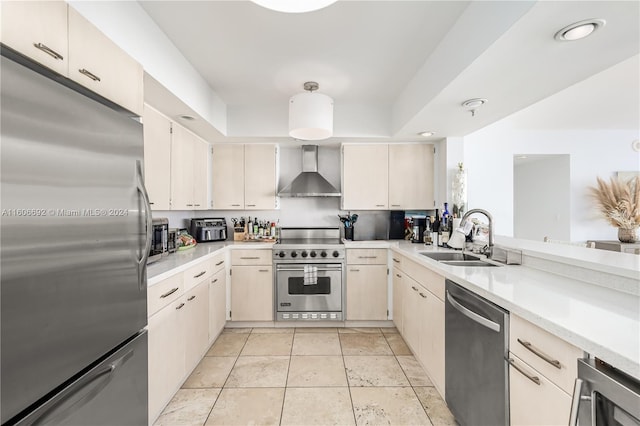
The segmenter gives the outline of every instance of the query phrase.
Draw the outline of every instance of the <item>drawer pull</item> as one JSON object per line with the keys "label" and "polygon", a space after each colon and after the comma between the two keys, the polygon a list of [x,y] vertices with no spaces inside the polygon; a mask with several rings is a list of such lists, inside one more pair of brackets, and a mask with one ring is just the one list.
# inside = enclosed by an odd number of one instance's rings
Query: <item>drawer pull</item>
{"label": "drawer pull", "polygon": [[243,256],[241,257],[240,258],[240,259],[245,260],[257,260],[261,258],[257,256]]}
{"label": "drawer pull", "polygon": [[378,257],[376,256],[358,256],[359,259],[375,259]]}
{"label": "drawer pull", "polygon": [[399,263],[401,262],[397,259],[393,258],[392,259],[395,263]]}
{"label": "drawer pull", "polygon": [[240,207],[240,204],[231,204],[232,207]]}
{"label": "drawer pull", "polygon": [[223,264],[224,262],[225,261],[220,261],[216,263],[215,266],[219,266]]}
{"label": "drawer pull", "polygon": [[176,291],[180,288],[176,287],[161,295],[160,298],[165,298],[176,292]]}
{"label": "drawer pull", "polygon": [[254,207],[257,205],[255,204],[248,204],[245,206],[250,207]]}
{"label": "drawer pull", "polygon": [[218,281],[217,277],[216,279],[212,280],[212,284],[218,282]]}
{"label": "drawer pull", "polygon": [[560,361],[554,359],[547,355],[543,352],[533,346],[530,342],[521,340],[519,337],[517,341],[527,349],[543,360],[557,368],[562,369]]}
{"label": "drawer pull", "polygon": [[353,272],[359,272],[360,270],[361,269],[351,268],[350,267],[350,271]]}
{"label": "drawer pull", "polygon": [[259,272],[269,272],[269,270],[267,269],[259,269]]}
{"label": "drawer pull", "polygon": [[392,207],[400,207],[400,204],[391,204]]}
{"label": "drawer pull", "polygon": [[204,275],[204,273],[205,275],[207,271],[205,270],[201,272],[196,275],[193,276],[193,278],[198,278]]}
{"label": "drawer pull", "polygon": [[56,52],[56,51],[41,43],[35,43],[32,45],[57,60],[64,60],[63,56]]}
{"label": "drawer pull", "polygon": [[427,297],[426,295],[421,292],[419,292],[419,294],[421,297],[426,299]]}
{"label": "drawer pull", "polygon": [[396,273],[396,275],[395,273],[396,277],[401,278],[403,277],[401,275]]}
{"label": "drawer pull", "polygon": [[377,204],[374,206],[379,207],[383,207],[386,205],[384,204]]}
{"label": "drawer pull", "polygon": [[178,310],[182,308],[185,304],[186,303],[181,303],[174,309]]}
{"label": "drawer pull", "polygon": [[194,295],[190,296],[187,300],[187,301],[191,301],[196,298],[196,295]]}
{"label": "drawer pull", "polygon": [[414,291],[418,292],[418,289],[414,286],[411,287]]}
{"label": "drawer pull", "polygon": [[526,377],[540,387],[541,383],[539,377],[531,375],[528,373],[521,367],[516,364],[514,359],[510,358],[508,358],[508,360],[509,364]]}
{"label": "drawer pull", "polygon": [[98,76],[83,68],[78,70],[80,73],[86,76],[92,80],[98,82],[102,81],[101,80]]}

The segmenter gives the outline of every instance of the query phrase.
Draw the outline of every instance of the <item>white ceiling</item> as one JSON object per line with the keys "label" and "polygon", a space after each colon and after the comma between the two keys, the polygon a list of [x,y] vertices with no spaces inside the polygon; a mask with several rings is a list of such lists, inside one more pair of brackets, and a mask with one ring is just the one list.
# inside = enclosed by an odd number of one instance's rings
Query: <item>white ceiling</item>
{"label": "white ceiling", "polygon": [[[320,84],[320,92],[335,98],[335,139],[415,140],[418,131],[433,130],[437,132],[433,139],[449,136],[463,136],[511,114],[638,54],[640,50],[640,1],[545,1],[539,2],[517,1],[358,1],[342,0],[322,10],[304,14],[288,14],[267,10],[248,1],[140,1],[141,5],[227,106],[227,138],[288,137],[288,98],[302,90],[303,81],[315,80]],[[567,25],[587,18],[600,18],[608,21],[604,28],[583,40],[572,42],[556,42],[553,37],[556,31]],[[463,101],[475,97],[487,98],[489,102],[473,117],[460,106]],[[632,72],[607,85],[636,88],[638,75]]]}

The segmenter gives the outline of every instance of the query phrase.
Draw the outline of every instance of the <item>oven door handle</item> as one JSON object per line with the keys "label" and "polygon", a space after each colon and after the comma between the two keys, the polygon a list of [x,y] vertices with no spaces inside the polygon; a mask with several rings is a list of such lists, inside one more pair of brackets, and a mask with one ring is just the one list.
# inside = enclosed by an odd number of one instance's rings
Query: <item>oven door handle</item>
{"label": "oven door handle", "polygon": [[[303,272],[304,274],[304,268],[286,268],[276,267],[276,271],[295,272]],[[337,268],[317,268],[318,273],[319,272],[338,272],[342,269],[339,267],[335,267]]]}

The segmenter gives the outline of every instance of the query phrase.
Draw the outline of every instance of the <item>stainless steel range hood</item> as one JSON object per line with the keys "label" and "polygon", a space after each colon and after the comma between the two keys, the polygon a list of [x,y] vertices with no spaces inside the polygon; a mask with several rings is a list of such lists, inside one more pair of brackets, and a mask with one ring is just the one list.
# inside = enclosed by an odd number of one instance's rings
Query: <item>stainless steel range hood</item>
{"label": "stainless steel range hood", "polygon": [[341,196],[341,192],[331,185],[323,176],[318,173],[318,145],[302,145],[302,172],[288,185],[279,191],[278,195],[285,197],[337,197]]}

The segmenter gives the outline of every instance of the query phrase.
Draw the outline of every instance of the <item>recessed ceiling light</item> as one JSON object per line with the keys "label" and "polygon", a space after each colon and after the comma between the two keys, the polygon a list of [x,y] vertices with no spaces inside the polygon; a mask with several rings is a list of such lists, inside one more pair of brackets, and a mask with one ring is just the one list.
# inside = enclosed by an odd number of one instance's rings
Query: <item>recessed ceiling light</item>
{"label": "recessed ceiling light", "polygon": [[299,0],[250,0],[254,3],[271,10],[288,13],[302,13],[315,11],[326,7],[336,2],[338,0],[307,0],[303,1]]}
{"label": "recessed ceiling light", "polygon": [[180,115],[179,118],[180,118],[187,121],[192,121],[196,119],[192,116],[188,115],[184,114],[186,115]]}
{"label": "recessed ceiling light", "polygon": [[436,133],[433,131],[424,131],[417,134],[420,136],[427,137],[433,136]]}
{"label": "recessed ceiling light", "polygon": [[563,28],[556,33],[554,38],[559,41],[575,41],[587,37],[601,27],[605,25],[606,21],[601,19],[588,19],[590,20],[585,20],[574,23]]}

